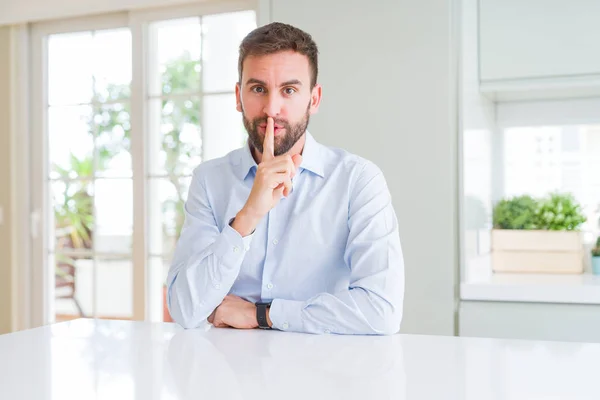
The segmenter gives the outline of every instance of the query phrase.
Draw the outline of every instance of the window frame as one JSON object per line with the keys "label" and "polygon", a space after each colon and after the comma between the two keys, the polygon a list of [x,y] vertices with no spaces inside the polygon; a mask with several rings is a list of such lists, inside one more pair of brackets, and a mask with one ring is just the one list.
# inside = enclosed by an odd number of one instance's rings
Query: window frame
{"label": "window frame", "polygon": [[48,36],[55,34],[110,29],[126,28],[130,30],[132,41],[132,75],[130,105],[132,177],[133,187],[133,224],[131,260],[133,267],[133,320],[162,321],[162,296],[150,290],[162,276],[149,273],[148,230],[148,200],[149,184],[148,180],[149,106],[148,79],[152,66],[150,61],[155,50],[150,46],[149,27],[152,22],[240,11],[255,11],[257,26],[269,19],[270,10],[267,0],[235,0],[231,1],[210,1],[179,6],[130,11],[36,23],[30,26],[28,44],[31,63],[28,113],[31,121],[28,128],[31,140],[28,153],[30,161],[29,183],[31,233],[30,250],[29,310],[30,314],[28,326],[41,326],[53,322],[53,292],[50,288],[54,279],[48,268],[49,231],[50,211],[48,169],[49,145],[48,140]]}

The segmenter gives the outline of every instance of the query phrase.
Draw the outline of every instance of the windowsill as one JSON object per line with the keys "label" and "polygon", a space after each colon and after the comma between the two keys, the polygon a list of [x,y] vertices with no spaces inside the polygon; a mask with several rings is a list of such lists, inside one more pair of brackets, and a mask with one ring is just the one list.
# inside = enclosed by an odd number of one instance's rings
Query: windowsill
{"label": "windowsill", "polygon": [[496,273],[491,272],[489,257],[483,257],[475,262],[470,262],[465,278],[460,287],[460,300],[515,302],[528,302],[578,304],[600,304],[600,277],[589,273],[573,275],[559,274],[530,274]]}

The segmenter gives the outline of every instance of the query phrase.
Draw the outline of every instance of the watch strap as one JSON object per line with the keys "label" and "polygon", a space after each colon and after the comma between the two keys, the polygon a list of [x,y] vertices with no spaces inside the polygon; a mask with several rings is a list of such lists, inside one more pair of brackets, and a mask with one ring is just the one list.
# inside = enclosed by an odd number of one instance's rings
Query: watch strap
{"label": "watch strap", "polygon": [[264,329],[271,329],[268,324],[267,317],[267,309],[269,309],[271,305],[271,302],[258,302],[254,305],[256,305],[256,312],[257,320],[259,328]]}

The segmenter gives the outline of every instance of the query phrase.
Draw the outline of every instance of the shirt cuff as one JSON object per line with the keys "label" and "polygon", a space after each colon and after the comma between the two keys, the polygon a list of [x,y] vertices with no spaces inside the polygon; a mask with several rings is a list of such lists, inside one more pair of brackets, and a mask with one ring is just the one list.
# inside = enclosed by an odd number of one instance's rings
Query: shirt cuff
{"label": "shirt cuff", "polygon": [[241,264],[246,254],[249,250],[254,234],[243,237],[234,229],[230,226],[226,225],[215,243],[215,249],[214,253],[226,267],[233,267]]}
{"label": "shirt cuff", "polygon": [[269,316],[273,325],[273,328],[284,331],[304,332],[304,325],[302,317],[305,302],[303,301],[278,299],[274,299],[271,304],[269,314]]}

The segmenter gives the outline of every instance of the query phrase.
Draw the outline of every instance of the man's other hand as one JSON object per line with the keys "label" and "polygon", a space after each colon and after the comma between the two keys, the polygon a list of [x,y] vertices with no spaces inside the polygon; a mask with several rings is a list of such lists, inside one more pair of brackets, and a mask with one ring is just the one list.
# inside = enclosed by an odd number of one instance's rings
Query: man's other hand
{"label": "man's other hand", "polygon": [[237,296],[231,294],[226,296],[222,302],[213,312],[208,318],[208,322],[219,328],[230,327],[240,329],[253,329],[258,327],[258,324],[256,314],[256,306],[252,303],[245,300]]}

